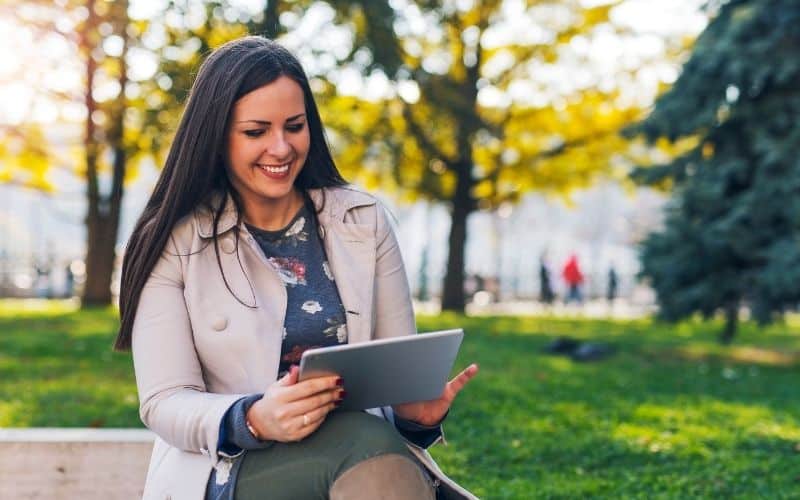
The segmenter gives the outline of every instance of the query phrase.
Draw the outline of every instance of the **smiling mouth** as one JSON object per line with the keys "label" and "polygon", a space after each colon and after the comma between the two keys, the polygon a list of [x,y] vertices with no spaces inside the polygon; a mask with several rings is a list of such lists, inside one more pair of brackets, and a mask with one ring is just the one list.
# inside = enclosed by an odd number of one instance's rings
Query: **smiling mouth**
{"label": "smiling mouth", "polygon": [[257,163],[256,164],[257,167],[267,172],[275,174],[279,174],[284,173],[288,171],[291,163],[291,161],[285,163],[276,165],[261,164]]}

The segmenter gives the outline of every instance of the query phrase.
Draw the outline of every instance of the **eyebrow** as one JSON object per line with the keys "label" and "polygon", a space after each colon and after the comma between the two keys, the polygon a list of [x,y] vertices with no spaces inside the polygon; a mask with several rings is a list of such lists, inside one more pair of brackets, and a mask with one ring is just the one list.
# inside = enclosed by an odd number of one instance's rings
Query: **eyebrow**
{"label": "eyebrow", "polygon": [[[260,125],[269,125],[272,123],[271,122],[264,120],[242,120],[235,123],[244,123],[251,122],[256,123]],[[289,122],[305,116],[305,113],[301,113],[287,118],[286,122]]]}

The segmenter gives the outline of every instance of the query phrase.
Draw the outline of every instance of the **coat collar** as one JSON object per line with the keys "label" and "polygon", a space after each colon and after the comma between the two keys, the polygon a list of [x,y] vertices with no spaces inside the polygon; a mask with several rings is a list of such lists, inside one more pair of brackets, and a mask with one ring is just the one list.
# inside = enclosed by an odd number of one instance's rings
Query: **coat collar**
{"label": "coat collar", "polygon": [[[372,205],[376,203],[376,198],[349,185],[340,187],[309,189],[309,195],[316,207],[322,206],[322,210],[318,215],[321,224],[325,225],[333,221],[342,221],[346,213],[353,208]],[[210,202],[195,209],[194,213],[199,235],[203,238],[211,238],[213,234],[213,214],[223,201],[223,194],[216,193],[211,196]],[[238,215],[233,200],[230,195],[225,194],[223,211],[218,221],[216,235],[220,236],[236,226]]]}

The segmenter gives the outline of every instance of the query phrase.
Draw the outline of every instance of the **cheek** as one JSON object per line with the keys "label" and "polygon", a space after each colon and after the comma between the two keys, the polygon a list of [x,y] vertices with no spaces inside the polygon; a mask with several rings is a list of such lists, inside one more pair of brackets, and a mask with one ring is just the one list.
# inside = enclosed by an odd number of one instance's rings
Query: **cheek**
{"label": "cheek", "polygon": [[298,136],[296,145],[296,149],[301,152],[303,156],[306,156],[310,148],[310,135],[307,130]]}
{"label": "cheek", "polygon": [[230,140],[229,155],[232,166],[241,168],[246,167],[252,162],[254,152],[253,141],[246,141],[239,138],[235,138]]}

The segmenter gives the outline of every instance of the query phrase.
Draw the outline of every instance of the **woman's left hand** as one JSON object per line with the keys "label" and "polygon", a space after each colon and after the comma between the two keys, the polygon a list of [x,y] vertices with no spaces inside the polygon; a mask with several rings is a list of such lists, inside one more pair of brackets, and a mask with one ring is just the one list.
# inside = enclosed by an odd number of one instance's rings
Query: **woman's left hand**
{"label": "woman's left hand", "polygon": [[424,425],[432,425],[437,424],[444,418],[456,396],[464,387],[478,372],[478,364],[472,364],[447,383],[440,398],[433,400],[400,404],[392,406],[395,414],[405,419]]}

